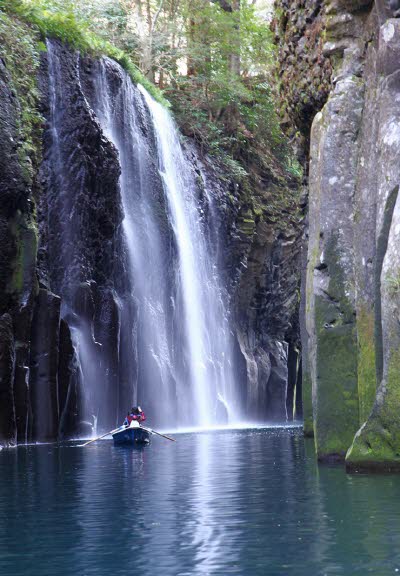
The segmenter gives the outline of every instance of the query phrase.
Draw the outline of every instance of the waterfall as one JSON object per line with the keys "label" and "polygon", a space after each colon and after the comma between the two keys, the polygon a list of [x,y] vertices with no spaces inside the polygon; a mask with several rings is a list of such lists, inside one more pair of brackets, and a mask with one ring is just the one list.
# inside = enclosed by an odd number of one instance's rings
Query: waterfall
{"label": "waterfall", "polygon": [[[232,358],[232,337],[229,324],[229,298],[221,280],[218,259],[218,207],[200,169],[181,143],[179,133],[168,111],[152,99],[144,88],[135,86],[125,71],[111,59],[103,58],[87,71],[79,57],[71,61],[61,44],[48,40],[49,109],[45,168],[48,182],[42,236],[51,238],[47,260],[49,283],[52,291],[61,296],[61,316],[68,326],[75,352],[76,380],[80,395],[79,417],[86,430],[95,417],[100,432],[113,427],[134,403],[142,404],[154,426],[205,427],[237,420],[238,407]],[[85,149],[85,139],[76,147],[76,134],[82,122],[91,139]],[[102,226],[105,215],[112,218],[109,228]],[[60,406],[61,422],[67,408]],[[75,81],[65,88],[66,77]]]}
{"label": "waterfall", "polygon": [[[226,311],[223,304],[221,287],[218,276],[217,263],[213,261],[211,247],[207,245],[203,221],[192,172],[188,167],[188,161],[184,156],[178,132],[168,111],[158,103],[140,86],[141,91],[150,110],[157,141],[159,168],[168,202],[169,213],[178,248],[179,260],[178,272],[183,303],[183,320],[188,349],[188,358],[191,379],[197,410],[197,422],[202,426],[208,426],[219,419],[215,414],[218,405],[223,411],[227,403],[234,405],[233,373],[229,329]],[[219,397],[225,399],[221,404]]]}
{"label": "waterfall", "polygon": [[231,339],[228,317],[213,247],[207,241],[207,224],[195,176],[181,145],[178,132],[168,111],[152,99],[143,87],[135,88],[127,74],[114,62],[106,58],[101,61],[96,80],[96,112],[105,133],[118,149],[121,167],[121,190],[124,214],[123,226],[126,250],[134,293],[138,301],[138,355],[139,371],[138,400],[154,407],[152,411],[158,422],[171,425],[171,414],[174,422],[189,425],[207,426],[235,418],[237,406],[232,364]]}
{"label": "waterfall", "polygon": [[[118,365],[121,361],[118,345],[120,326],[118,296],[113,279],[114,270],[118,268],[115,247],[115,240],[119,217],[118,200],[112,190],[118,187],[118,167],[117,156],[112,144],[106,141],[83,92],[80,80],[80,63],[78,54],[71,55],[58,41],[47,40],[48,86],[49,103],[45,139],[45,153],[42,171],[46,192],[39,207],[40,217],[40,233],[44,257],[40,266],[43,282],[48,289],[61,297],[61,317],[68,333],[66,343],[70,337],[73,350],[69,366],[64,369],[72,371],[67,378],[66,404],[57,406],[59,433],[63,435],[63,427],[68,413],[73,420],[76,432],[89,433],[94,418],[98,418],[100,428],[112,428],[120,418],[120,383],[122,371]],[[39,407],[44,401],[41,390],[31,390]],[[77,142],[77,135],[83,126],[86,130],[85,138]],[[133,394],[126,390],[123,401],[132,399]],[[126,320],[132,316],[126,306],[124,312]],[[133,349],[128,337],[125,348]],[[37,410],[36,421],[43,420]],[[56,382],[58,398],[60,382]],[[103,178],[97,178],[97,173],[103,174]]]}
{"label": "waterfall", "polygon": [[[95,110],[106,135],[118,149],[121,169],[120,185],[124,217],[122,224],[123,234],[121,249],[125,251],[130,279],[130,283],[133,288],[132,295],[138,302],[137,335],[138,375],[139,380],[137,401],[150,407],[151,418],[160,424],[170,424],[170,414],[176,410],[175,374],[170,335],[172,331],[172,311],[171,290],[169,286],[168,255],[169,236],[161,185],[158,181],[145,127],[147,120],[140,94],[128,77],[112,60],[102,59],[96,81],[96,95]],[[109,81],[108,73],[117,73],[117,83]]]}

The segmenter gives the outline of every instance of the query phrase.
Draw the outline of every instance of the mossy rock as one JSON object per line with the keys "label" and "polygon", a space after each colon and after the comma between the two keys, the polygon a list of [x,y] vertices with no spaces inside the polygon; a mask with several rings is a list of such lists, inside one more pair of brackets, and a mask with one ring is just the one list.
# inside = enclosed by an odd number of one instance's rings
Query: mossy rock
{"label": "mossy rock", "polygon": [[18,213],[16,218],[10,222],[10,231],[13,237],[16,250],[15,257],[11,263],[12,274],[7,285],[6,290],[12,297],[16,301],[26,300],[32,289],[37,292],[36,269],[36,260],[38,244],[38,232],[34,221]]}
{"label": "mossy rock", "polygon": [[360,414],[360,426],[366,421],[373,407],[376,395],[377,384],[376,377],[376,365],[375,342],[374,333],[375,323],[374,312],[363,305],[358,308],[357,319],[358,355],[358,383]]}
{"label": "mossy rock", "polygon": [[387,366],[387,372],[378,391],[376,403],[368,420],[357,433],[346,457],[346,464],[349,469],[363,469],[372,470],[376,469],[391,470],[400,470],[400,428],[399,424],[400,406],[400,349],[391,349]]}
{"label": "mossy rock", "polygon": [[314,433],[313,415],[312,400],[312,382],[310,372],[303,368],[302,392],[303,412],[303,425],[304,435],[307,437],[313,437]]}
{"label": "mossy rock", "polygon": [[358,372],[358,354],[356,321],[354,307],[350,298],[351,280],[344,266],[338,235],[333,234],[326,241],[324,248],[324,262],[326,269],[320,274],[327,274],[328,284],[326,290],[320,290],[314,293],[314,313],[316,340],[315,380],[313,394],[314,428],[317,455],[320,460],[344,458],[359,425]]}
{"label": "mossy rock", "polygon": [[332,316],[332,304],[321,297],[316,297],[315,304],[318,333],[318,344],[316,370],[317,388],[314,399],[315,436],[317,456],[322,460],[334,457],[344,458],[358,427],[359,417],[357,378],[357,351],[356,328],[355,324],[344,324],[327,328],[328,322]]}

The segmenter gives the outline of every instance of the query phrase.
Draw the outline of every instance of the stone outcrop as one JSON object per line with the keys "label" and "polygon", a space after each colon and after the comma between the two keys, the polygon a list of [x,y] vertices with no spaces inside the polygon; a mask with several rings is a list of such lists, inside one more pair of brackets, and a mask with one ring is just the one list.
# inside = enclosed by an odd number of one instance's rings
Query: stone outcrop
{"label": "stone outcrop", "polygon": [[358,157],[357,137],[360,125],[363,101],[363,84],[351,77],[338,82],[322,112],[315,118],[311,135],[310,174],[308,270],[306,289],[307,312],[306,317],[306,326],[309,338],[308,346],[311,375],[313,384],[314,430],[319,458],[344,456],[358,426],[357,353],[353,237],[353,211],[352,200],[356,183],[356,169]]}
{"label": "stone outcrop", "polygon": [[278,72],[280,85],[282,125],[296,145],[299,156],[304,159],[308,155],[311,124],[316,113],[320,110],[327,100],[331,86],[332,64],[330,59],[326,57],[323,50],[327,19],[325,0],[275,0],[275,17],[272,24],[276,37],[278,46],[279,68]]}
{"label": "stone outcrop", "polygon": [[[400,228],[398,213],[400,120],[398,106],[400,95],[400,7],[397,2],[360,0],[354,1],[326,0],[319,11],[323,31],[322,56],[332,64],[331,87],[327,101],[321,110],[316,107],[310,138],[308,254],[303,310],[303,381],[310,379],[312,383],[313,424],[317,454],[321,460],[346,457],[347,468],[399,468],[400,456],[399,421],[400,417],[399,308],[398,268],[399,262],[398,236]],[[288,30],[299,2],[277,2]],[[285,46],[294,40],[286,35],[282,41],[281,55],[287,53]],[[304,77],[300,72],[290,93],[291,98]],[[302,2],[306,13],[316,6],[316,2]],[[314,21],[309,17],[304,29],[311,29]]]}
{"label": "stone outcrop", "polygon": [[[388,19],[381,25],[376,50],[376,71],[375,92],[373,100],[377,112],[376,133],[365,135],[372,145],[369,151],[376,175],[375,186],[373,190],[376,206],[374,229],[375,235],[374,258],[375,268],[370,283],[374,285],[375,343],[376,373],[378,388],[372,411],[359,431],[347,456],[347,462],[350,467],[371,467],[400,468],[400,436],[399,432],[400,404],[400,335],[399,322],[400,304],[398,283],[400,260],[399,242],[400,224],[400,208],[398,204],[400,173],[398,162],[400,150],[400,117],[398,103],[400,96],[400,20]],[[368,403],[368,387],[365,395]]]}
{"label": "stone outcrop", "polygon": [[[299,333],[297,324],[299,279],[298,271],[300,258],[299,243],[300,226],[288,226],[286,230],[279,231],[279,227],[271,227],[266,221],[260,221],[255,227],[246,250],[241,256],[238,281],[234,294],[234,311],[236,319],[238,347],[237,358],[244,360],[239,369],[246,394],[246,402],[249,416],[261,421],[265,419],[283,421],[288,417],[286,402],[288,378],[288,368],[294,369],[289,363],[289,346],[294,350],[299,347]],[[296,354],[290,358],[295,365],[293,379],[297,381],[298,367]],[[296,384],[292,381],[293,389]]]}

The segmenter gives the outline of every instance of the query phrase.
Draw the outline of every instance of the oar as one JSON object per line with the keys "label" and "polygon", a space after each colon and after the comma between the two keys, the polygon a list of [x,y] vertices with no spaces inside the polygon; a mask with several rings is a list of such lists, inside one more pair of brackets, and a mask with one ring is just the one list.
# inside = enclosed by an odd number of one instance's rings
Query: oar
{"label": "oar", "polygon": [[154,430],[140,426],[142,429],[150,433],[158,435],[168,440],[175,442],[176,440],[170,437],[155,431],[156,430]]}
{"label": "oar", "polygon": [[78,446],[80,447],[84,447],[96,441],[105,437],[106,436],[114,433],[121,429],[122,427],[115,429],[108,432],[85,443],[81,445]]}

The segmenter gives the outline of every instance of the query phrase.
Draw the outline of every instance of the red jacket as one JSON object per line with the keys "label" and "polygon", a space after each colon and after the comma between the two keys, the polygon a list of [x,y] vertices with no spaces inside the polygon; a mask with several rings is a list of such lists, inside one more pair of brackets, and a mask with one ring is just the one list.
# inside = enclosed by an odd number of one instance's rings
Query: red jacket
{"label": "red jacket", "polygon": [[146,419],[145,413],[143,411],[139,414],[134,414],[136,415],[131,414],[130,416],[132,420],[135,420],[139,422],[144,422]]}

